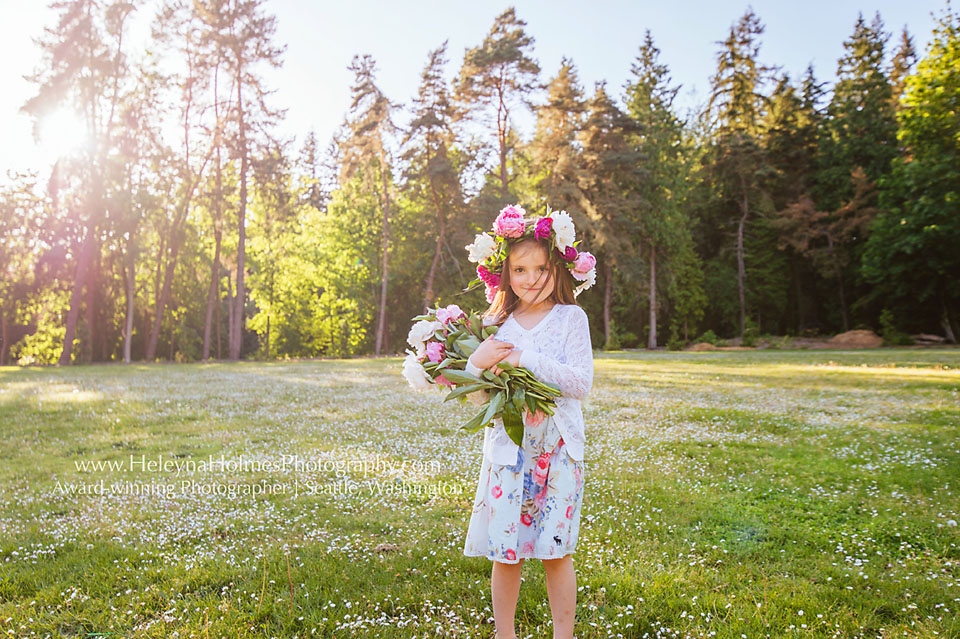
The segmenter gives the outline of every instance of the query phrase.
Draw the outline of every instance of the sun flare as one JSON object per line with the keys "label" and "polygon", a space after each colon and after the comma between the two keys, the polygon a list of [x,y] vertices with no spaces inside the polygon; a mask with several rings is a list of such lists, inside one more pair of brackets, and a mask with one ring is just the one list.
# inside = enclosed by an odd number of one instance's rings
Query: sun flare
{"label": "sun flare", "polygon": [[67,108],[61,108],[46,116],[41,120],[39,128],[39,146],[42,153],[45,157],[53,161],[61,157],[75,153],[86,147],[90,139],[89,132],[85,123],[76,113]]}

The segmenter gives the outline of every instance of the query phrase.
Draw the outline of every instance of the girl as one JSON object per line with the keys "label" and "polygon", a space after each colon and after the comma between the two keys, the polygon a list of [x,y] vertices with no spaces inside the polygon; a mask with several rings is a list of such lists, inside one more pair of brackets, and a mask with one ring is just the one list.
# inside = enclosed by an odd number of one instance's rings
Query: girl
{"label": "girl", "polygon": [[[485,431],[482,465],[463,554],[492,559],[491,591],[497,639],[516,639],[514,617],[518,598],[522,563],[527,557],[543,560],[555,639],[572,639],[576,604],[576,578],[572,558],[578,539],[584,480],[584,424],[580,402],[592,387],[593,369],[592,350],[587,314],[575,303],[574,278],[585,280],[588,269],[592,283],[594,259],[586,253],[586,264],[569,259],[578,252],[554,250],[556,232],[531,234],[527,231],[505,241],[508,250],[497,280],[491,277],[498,252],[477,269],[488,286],[488,299],[493,299],[483,322],[500,326],[496,335],[484,341],[468,360],[467,371],[479,377],[485,368],[499,374],[498,362],[504,361],[530,370],[540,381],[556,384],[562,390],[553,416],[526,413],[522,447],[511,441],[499,419]],[[559,229],[570,217],[554,213]],[[572,221],[568,238],[572,244]]]}

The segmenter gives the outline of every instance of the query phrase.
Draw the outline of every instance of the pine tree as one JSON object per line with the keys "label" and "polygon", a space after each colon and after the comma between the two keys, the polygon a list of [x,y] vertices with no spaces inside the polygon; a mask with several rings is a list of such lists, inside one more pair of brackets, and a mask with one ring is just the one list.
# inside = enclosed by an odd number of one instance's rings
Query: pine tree
{"label": "pine tree", "polygon": [[607,349],[611,346],[614,338],[611,308],[613,295],[614,268],[636,252],[630,241],[630,213],[640,205],[638,191],[630,187],[645,178],[639,153],[629,140],[636,130],[634,122],[618,108],[606,92],[605,84],[600,82],[587,105],[586,119],[578,138],[582,148],[577,167],[577,180],[580,193],[580,209],[585,213],[592,246],[599,252],[605,286],[604,301],[604,329]]}
{"label": "pine tree", "polygon": [[210,87],[211,71],[217,62],[216,51],[210,48],[204,33],[205,27],[192,5],[179,0],[172,0],[163,7],[154,27],[154,39],[183,62],[183,70],[168,77],[167,81],[176,87],[181,145],[177,161],[180,185],[173,207],[173,218],[169,221],[168,234],[158,267],[164,273],[152,314],[153,318],[144,356],[147,361],[155,360],[159,337],[171,294],[171,289],[185,232],[185,225],[197,192],[209,163],[214,154],[217,134],[210,138],[204,136],[203,124],[209,117],[213,99],[207,93]]}
{"label": "pine tree", "polygon": [[423,202],[427,211],[431,209],[436,223],[436,235],[433,257],[424,285],[423,305],[426,310],[436,298],[435,282],[438,268],[448,232],[448,220],[463,209],[464,200],[461,190],[459,170],[456,165],[453,150],[456,141],[454,127],[462,115],[452,100],[443,74],[446,63],[447,43],[429,53],[427,65],[422,74],[418,95],[414,100],[414,114],[403,143],[407,149],[404,155],[408,168],[405,175],[409,190],[415,198]]}
{"label": "pine tree", "polygon": [[517,177],[508,175],[508,164],[515,145],[510,118],[511,112],[520,106],[530,107],[530,94],[540,88],[538,78],[541,67],[529,54],[535,40],[524,32],[526,23],[516,17],[515,9],[511,7],[498,16],[482,44],[466,51],[457,86],[458,98],[478,123],[485,126],[491,110],[495,110],[498,167],[496,171],[488,170],[490,176],[500,181],[500,197],[505,202],[510,199],[510,183]]}
{"label": "pine tree", "polygon": [[[632,142],[643,158],[646,174],[645,178],[631,185],[638,195],[639,206],[630,216],[635,244],[648,246],[647,273],[648,277],[647,302],[649,314],[648,349],[657,347],[658,294],[658,269],[669,282],[674,257],[692,250],[692,239],[689,233],[690,222],[684,202],[686,187],[687,168],[683,155],[683,123],[675,116],[673,104],[680,86],[672,86],[668,68],[658,60],[660,53],[648,29],[632,69],[633,79],[627,84],[625,100],[629,114],[637,126]],[[672,296],[682,296],[689,301],[699,300],[702,296],[695,291],[681,292],[678,286],[698,287],[698,280],[686,268],[687,279],[668,289]],[[688,317],[696,316],[696,310],[684,307],[683,312]],[[695,261],[686,259],[685,265],[692,268]]]}
{"label": "pine tree", "polygon": [[[127,1],[104,2],[97,0],[63,0],[50,5],[58,14],[56,27],[45,30],[45,36],[38,41],[44,57],[40,66],[28,79],[37,86],[37,93],[23,105],[22,110],[39,120],[61,108],[72,109],[83,122],[90,141],[81,160],[70,164],[69,170],[75,172],[82,195],[83,235],[78,253],[66,322],[66,329],[59,362],[62,366],[73,362],[73,350],[81,306],[85,306],[87,329],[91,338],[80,343],[84,346],[83,360],[91,361],[98,349],[103,322],[99,322],[101,239],[107,219],[107,165],[109,156],[115,151],[115,133],[117,108],[126,89],[127,59],[123,35],[134,6]],[[65,161],[60,170],[65,173],[68,167]]]}
{"label": "pine tree", "polygon": [[564,58],[556,76],[549,81],[547,102],[536,109],[537,118],[535,135],[528,148],[533,176],[533,187],[536,192],[547,199],[551,207],[570,211],[579,208],[579,192],[577,187],[576,170],[579,149],[576,136],[583,126],[585,107],[582,89],[578,81],[576,68],[571,60]]}
{"label": "pine tree", "polygon": [[891,88],[892,98],[895,110],[899,110],[901,97],[904,92],[907,78],[913,71],[917,56],[913,39],[905,26],[901,33],[901,38],[892,58],[888,71],[888,75]]}
{"label": "pine tree", "polygon": [[882,212],[874,224],[863,256],[861,269],[866,279],[875,286],[875,294],[884,305],[898,310],[911,318],[919,330],[938,322],[951,342],[955,342],[960,332],[960,288],[956,275],[960,270],[960,217],[958,213],[960,168],[960,17],[949,7],[938,21],[930,48],[914,75],[908,76],[899,116],[899,141],[906,147],[906,155],[895,160],[890,178],[883,183],[881,198]]}
{"label": "pine tree", "polygon": [[853,170],[859,165],[871,181],[877,182],[889,172],[890,162],[897,154],[895,113],[893,106],[893,91],[883,68],[885,44],[890,36],[883,30],[883,23],[878,13],[868,25],[861,14],[856,22],[852,36],[844,42],[845,54],[838,62],[837,80],[827,114],[826,134],[821,150],[822,166],[818,178],[819,187],[813,195],[820,207],[835,210],[851,199],[854,188],[849,178]]}
{"label": "pine tree", "polygon": [[[236,265],[236,288],[229,334],[230,360],[238,360],[241,355],[245,322],[246,219],[248,200],[248,176],[255,145],[268,146],[269,140],[258,139],[257,133],[264,134],[283,113],[268,106],[266,99],[269,94],[265,82],[256,70],[262,64],[276,68],[280,67],[284,47],[275,46],[273,40],[276,30],[276,18],[264,12],[265,0],[209,0],[225,9],[226,33],[214,32],[211,36],[219,39],[227,54],[226,58],[232,77],[235,99],[233,106],[234,137],[230,141],[235,159],[239,161],[239,201],[237,218],[238,242]],[[223,13],[222,8],[213,14]]]}
{"label": "pine tree", "polygon": [[[837,80],[827,112],[827,118],[821,140],[816,185],[810,190],[816,211],[830,211],[834,215],[852,215],[853,219],[845,227],[856,228],[860,214],[847,205],[859,199],[857,180],[852,177],[858,169],[862,170],[865,183],[874,185],[886,178],[890,169],[891,161],[899,152],[896,136],[896,123],[892,89],[884,69],[885,47],[889,38],[879,14],[875,14],[874,19],[868,24],[862,15],[858,16],[852,35],[844,43],[845,53],[838,62]],[[859,262],[869,226],[847,238],[844,253],[850,257],[841,261],[845,265],[835,278],[838,296],[843,300],[839,309],[844,331],[853,324],[849,309],[864,309],[869,291],[858,281],[856,266]]]}
{"label": "pine tree", "polygon": [[706,161],[708,170],[726,200],[736,202],[737,210],[736,234],[737,286],[739,309],[739,333],[744,334],[746,313],[744,241],[748,219],[762,189],[765,177],[771,170],[760,140],[762,119],[767,105],[767,99],[763,91],[770,79],[771,69],[762,65],[758,60],[760,41],[764,27],[752,10],[748,10],[731,30],[718,55],[718,68],[711,80],[711,93],[706,112],[712,126],[714,138]]}
{"label": "pine tree", "polygon": [[370,55],[354,56],[349,68],[354,74],[350,112],[351,116],[346,125],[350,136],[343,140],[340,148],[342,155],[341,182],[349,182],[355,175],[360,179],[361,188],[366,189],[378,203],[381,212],[380,235],[380,294],[375,346],[375,354],[380,355],[386,335],[386,311],[389,274],[390,226],[393,187],[392,183],[389,138],[397,131],[392,119],[392,112],[395,106],[383,93],[376,83],[376,63]]}
{"label": "pine tree", "polygon": [[[766,290],[778,296],[783,292],[787,306],[793,309],[792,319],[788,321],[798,332],[805,323],[802,311],[812,303],[814,296],[807,291],[813,291],[816,283],[810,275],[808,256],[796,251],[785,237],[778,237],[777,230],[783,228],[779,220],[789,206],[791,217],[805,211],[813,211],[808,205],[797,206],[801,199],[812,201],[811,190],[815,185],[818,147],[824,126],[824,115],[820,105],[824,92],[821,83],[817,82],[812,67],[808,67],[799,87],[794,86],[786,75],[781,78],[772,96],[770,107],[764,122],[764,144],[773,172],[768,181],[767,189],[771,196],[776,213],[764,222],[764,230],[753,242],[765,256],[756,262],[767,274]],[[777,301],[769,299],[757,302],[768,307],[767,316],[779,306]],[[786,254],[780,255],[772,254],[769,248],[778,246]],[[793,278],[793,285],[788,287],[787,278]],[[770,268],[775,265],[784,267],[777,270]],[[786,295],[787,288],[793,292]]]}

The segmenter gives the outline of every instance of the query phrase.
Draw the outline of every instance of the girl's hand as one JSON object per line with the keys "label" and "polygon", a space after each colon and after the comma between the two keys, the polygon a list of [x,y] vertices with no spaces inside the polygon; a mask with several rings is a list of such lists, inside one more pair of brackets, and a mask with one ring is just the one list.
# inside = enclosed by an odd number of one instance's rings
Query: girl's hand
{"label": "girl's hand", "polygon": [[[523,350],[517,349],[512,349],[506,357],[500,361],[505,361],[509,364],[514,367],[519,367],[519,360]],[[495,365],[492,370],[495,375],[499,375],[502,369]]]}
{"label": "girl's hand", "polygon": [[513,348],[512,344],[494,339],[494,337],[490,336],[482,342],[471,357],[473,364],[482,369],[488,369],[508,356]]}

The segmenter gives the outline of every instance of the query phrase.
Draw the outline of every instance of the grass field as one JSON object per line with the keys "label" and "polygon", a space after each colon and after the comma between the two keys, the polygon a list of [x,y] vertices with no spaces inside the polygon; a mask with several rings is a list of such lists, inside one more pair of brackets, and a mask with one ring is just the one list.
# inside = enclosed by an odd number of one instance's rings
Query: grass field
{"label": "grass field", "polygon": [[[0,636],[133,638],[493,637],[488,560],[461,555],[479,468],[481,435],[457,431],[473,408],[408,390],[397,358],[283,363],[82,366],[62,369],[0,369]],[[882,349],[870,351],[662,353],[597,353],[594,390],[585,405],[587,441],[584,508],[578,552],[578,638],[641,637],[960,637],[960,365],[960,349]],[[541,564],[526,562],[517,615],[519,636],[550,639],[552,630]]]}

